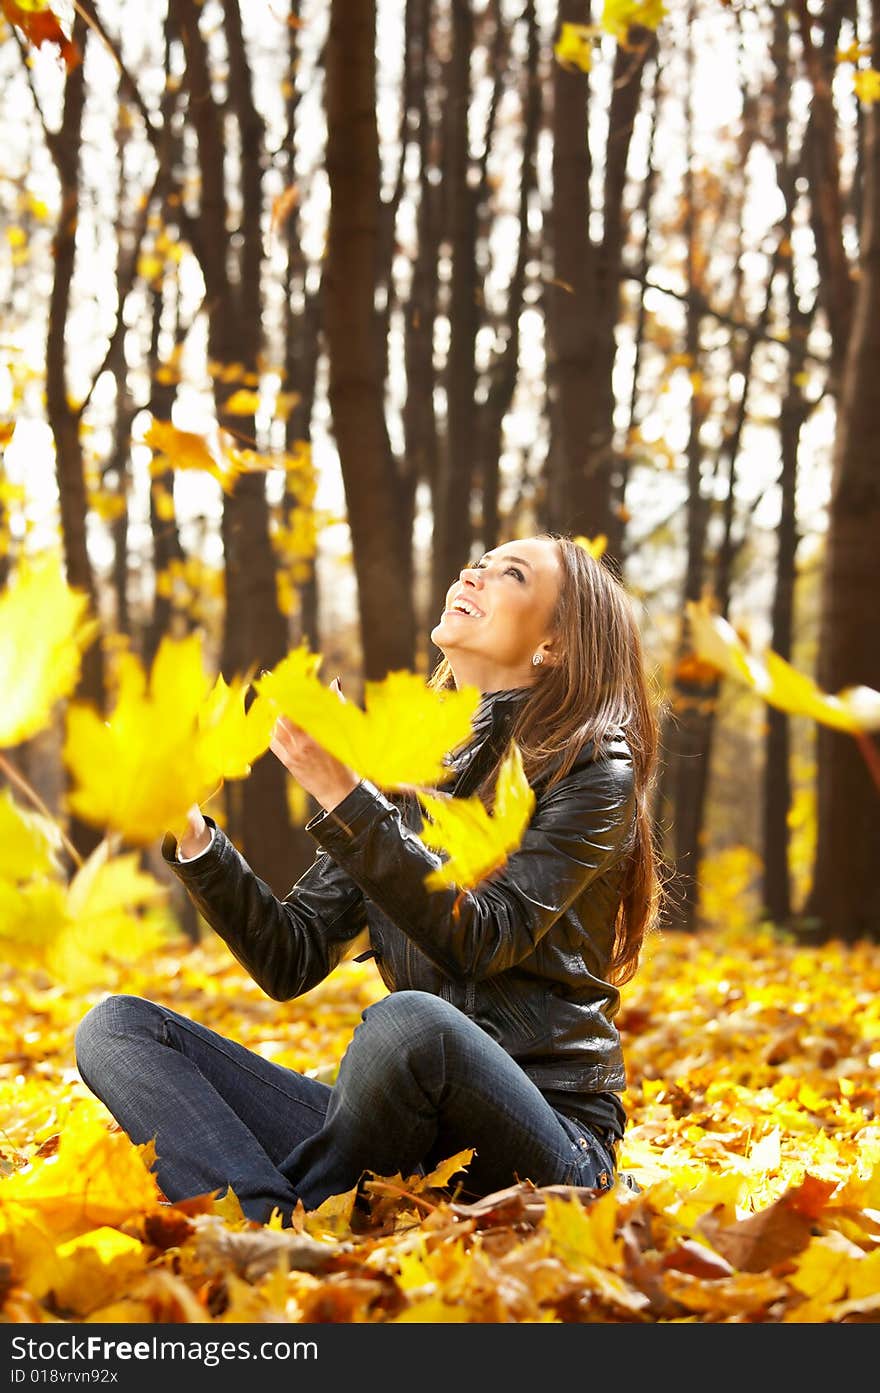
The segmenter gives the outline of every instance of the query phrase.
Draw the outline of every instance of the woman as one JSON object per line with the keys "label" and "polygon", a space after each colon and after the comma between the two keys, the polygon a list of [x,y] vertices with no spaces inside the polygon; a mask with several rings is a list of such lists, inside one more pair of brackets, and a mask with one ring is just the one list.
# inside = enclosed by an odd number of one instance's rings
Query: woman
{"label": "woman", "polygon": [[287,1224],[299,1199],[307,1210],[358,1185],[366,1174],[427,1173],[438,1161],[473,1147],[462,1190],[477,1197],[520,1181],[607,1188],[614,1183],[616,1144],[623,1134],[625,1073],[615,1016],[621,987],[634,973],[644,937],[658,916],[659,888],[649,809],[657,752],[657,720],[645,675],[640,634],[629,597],[610,570],[569,537],[545,534],[501,545],[462,571],[430,636],[445,658],[430,679],[434,688],[475,684],[483,694],[470,740],[449,758],[444,791],[491,800],[494,778],[512,739],[518,742],[537,805],[521,843],[498,873],[473,888],[425,889],[425,876],[441,862],[423,843],[416,797],[384,795],[283,717],[275,723],[270,749],[323,809],[306,826],[319,844],[315,860],[282,901],[258,878],[219,827],[194,807],[179,847],[168,833],[161,851],[201,914],[270,997],[280,1001],[303,995],[367,942],[389,994],[365,1009],[331,1086],[275,1064],[166,1007],[132,996],[110,996],[87,1013],[76,1033],[77,1062],[82,1078],[137,1144],[155,1137],[157,1181],[172,1201],[231,1186],[247,1216],[264,1223],[276,1209]]}

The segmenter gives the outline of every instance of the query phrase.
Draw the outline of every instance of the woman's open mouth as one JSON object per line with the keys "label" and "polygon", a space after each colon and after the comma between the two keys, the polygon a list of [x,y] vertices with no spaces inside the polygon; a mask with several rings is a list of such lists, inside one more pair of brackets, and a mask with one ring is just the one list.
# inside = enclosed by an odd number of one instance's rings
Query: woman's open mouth
{"label": "woman's open mouth", "polygon": [[445,614],[452,614],[477,619],[485,617],[484,613],[468,601],[462,598],[457,598],[452,605],[445,610]]}

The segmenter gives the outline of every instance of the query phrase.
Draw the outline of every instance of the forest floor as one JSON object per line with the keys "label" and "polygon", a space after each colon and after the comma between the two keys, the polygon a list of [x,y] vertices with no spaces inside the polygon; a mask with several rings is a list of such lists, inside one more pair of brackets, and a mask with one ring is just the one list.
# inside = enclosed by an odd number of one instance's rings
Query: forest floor
{"label": "forest floor", "polygon": [[467,1152],[428,1178],[374,1176],[368,1183],[369,1213],[353,1208],[353,1193],[334,1197],[287,1228],[246,1221],[233,1194],[167,1205],[149,1168],[151,1149],[134,1147],[79,1079],[72,1053],[77,1020],[107,991],[135,992],[194,1017],[278,1062],[330,1080],[364,1008],[386,992],[372,964],[346,964],[302,1000],[279,1004],[264,996],[218,940],[172,942],[148,966],[109,968],[100,990],[71,993],[38,969],[5,968],[0,984],[0,1323],[131,1322],[632,1322],[874,1322],[880,1315],[880,1126],[877,1079],[880,1062],[880,946],[835,944],[807,949],[763,925],[727,931],[657,935],[648,943],[638,975],[624,990],[619,1020],[628,1064],[627,1127],[619,1163],[639,1181],[640,1194],[619,1185],[609,1193],[522,1184],[477,1203],[463,1203],[457,1193]]}

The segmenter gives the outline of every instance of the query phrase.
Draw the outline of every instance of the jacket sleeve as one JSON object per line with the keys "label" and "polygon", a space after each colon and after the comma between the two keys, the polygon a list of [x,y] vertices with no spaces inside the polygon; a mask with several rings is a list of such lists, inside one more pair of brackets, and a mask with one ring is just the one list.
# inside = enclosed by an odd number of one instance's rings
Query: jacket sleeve
{"label": "jacket sleeve", "polygon": [[162,858],[183,886],[195,907],[260,987],[272,998],[281,1001],[300,996],[325,978],[347,955],[347,949],[366,923],[363,893],[349,875],[320,849],[313,862],[281,901],[255,872],[215,821],[205,817],[213,832],[212,844],[193,861],[177,862],[175,836],[167,832],[161,843]]}
{"label": "jacket sleeve", "polygon": [[630,833],[634,806],[632,762],[628,759],[600,759],[572,772],[539,801],[520,845],[499,872],[470,889],[425,887],[425,877],[443,862],[401,819],[398,809],[371,783],[364,779],[330,814],[319,814],[305,826],[374,903],[442,970],[455,978],[479,979],[503,972],[529,956],[568,906],[617,860]]}

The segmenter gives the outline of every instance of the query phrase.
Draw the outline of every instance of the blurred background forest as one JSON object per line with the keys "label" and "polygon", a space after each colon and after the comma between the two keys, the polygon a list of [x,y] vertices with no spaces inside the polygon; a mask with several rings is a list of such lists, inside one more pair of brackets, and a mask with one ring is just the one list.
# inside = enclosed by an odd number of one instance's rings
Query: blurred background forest
{"label": "blurred background forest", "polygon": [[[665,0],[183,0],[3,2],[0,36],[0,249],[0,591],[25,555],[54,547],[101,619],[101,639],[85,653],[76,698],[108,709],[116,654],[126,648],[150,665],[163,636],[204,631],[213,665],[227,677],[271,665],[305,639],[350,696],[397,667],[428,672],[438,657],[427,640],[449,582],[473,554],[548,528],[598,540],[640,603],[649,661],[668,705],[656,815],[674,893],[670,925],[687,931],[735,911],[811,938],[879,938],[880,828],[876,742],[767,704],[696,653],[685,606],[704,599],[757,651],[771,649],[832,695],[854,685],[880,690],[880,72],[880,0]],[[247,780],[227,783],[211,809],[275,893],[284,894],[314,855],[306,815],[278,761],[260,759]],[[87,855],[102,833],[66,814],[60,722],[6,754]]]}

